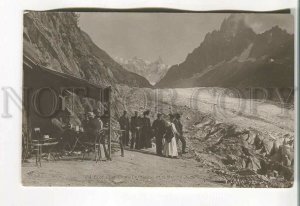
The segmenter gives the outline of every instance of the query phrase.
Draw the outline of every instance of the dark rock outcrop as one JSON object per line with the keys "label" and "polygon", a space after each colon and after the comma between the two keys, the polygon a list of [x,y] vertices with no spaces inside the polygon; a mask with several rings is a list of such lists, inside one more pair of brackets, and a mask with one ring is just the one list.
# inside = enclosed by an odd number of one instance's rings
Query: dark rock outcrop
{"label": "dark rock outcrop", "polygon": [[23,31],[24,42],[23,46],[24,54],[39,64],[47,68],[61,72],[73,75],[80,78],[85,79],[93,83],[103,86],[118,84],[125,84],[136,87],[151,87],[150,83],[144,77],[128,71],[124,69],[121,65],[117,63],[103,50],[96,45],[85,32],[80,29],[78,25],[78,20],[79,16],[75,13],[71,12],[31,12],[24,14],[24,33]]}
{"label": "dark rock outcrop", "polygon": [[233,14],[224,20],[219,30],[207,34],[201,45],[188,55],[185,61],[181,64],[172,66],[161,80],[156,85],[156,87],[165,88],[196,87],[202,86],[205,87],[234,87],[238,88],[253,87],[293,87],[294,83],[294,35],[290,34],[276,26],[265,32],[257,35],[245,22],[242,14]]}

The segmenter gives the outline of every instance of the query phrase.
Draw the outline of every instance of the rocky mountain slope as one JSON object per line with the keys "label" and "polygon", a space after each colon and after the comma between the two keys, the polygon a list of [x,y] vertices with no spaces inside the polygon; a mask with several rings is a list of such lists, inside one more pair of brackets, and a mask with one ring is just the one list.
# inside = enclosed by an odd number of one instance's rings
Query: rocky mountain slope
{"label": "rocky mountain slope", "polygon": [[[121,87],[122,94],[127,97],[127,105],[130,105],[129,113],[132,113],[142,107],[150,110],[150,118],[152,122],[156,117],[156,110],[162,113],[165,120],[169,119],[168,115],[170,112],[182,114],[181,119],[183,126],[183,133],[187,142],[188,154],[181,155],[179,159],[196,159],[200,168],[207,168],[218,175],[213,180],[231,187],[291,187],[293,183],[294,163],[294,109],[283,108],[268,102],[261,104],[256,114],[252,113],[249,109],[254,102],[258,103],[259,100],[244,99],[245,108],[237,112],[240,100],[229,95],[226,95],[226,103],[224,107],[219,105],[213,105],[219,95],[223,94],[224,88],[195,88],[159,89],[158,91],[147,89],[136,89]],[[181,153],[181,143],[179,140],[178,145],[178,149]],[[148,96],[147,101],[144,100],[145,94]]]}
{"label": "rocky mountain slope", "polygon": [[245,23],[244,16],[240,14],[233,14],[223,21],[219,30],[207,34],[201,45],[188,55],[183,63],[172,66],[163,78],[155,86],[163,88],[178,87],[194,87],[198,86],[211,87],[236,87],[240,88],[249,87],[293,87],[294,83],[294,35],[290,34],[276,26],[261,34],[257,34]]}
{"label": "rocky mountain slope", "polygon": [[78,15],[71,12],[30,12],[25,14],[24,15],[24,30],[23,34],[24,40],[23,50],[25,55],[32,59],[39,64],[53,70],[73,75],[99,85],[103,85],[126,84],[130,86],[141,87],[151,87],[150,83],[145,78],[141,76],[126,70],[112,59],[107,53],[96,45],[94,43],[87,34],[78,27]]}
{"label": "rocky mountain slope", "polygon": [[128,60],[122,58],[116,57],[115,60],[116,61],[121,64],[124,68],[131,72],[133,72],[142,76],[146,78],[150,83],[154,85],[156,83],[161,80],[161,79],[166,73],[169,67],[168,65],[164,64],[162,58],[160,57],[155,61],[151,62],[151,61],[144,60],[140,58],[136,57],[133,58]]}

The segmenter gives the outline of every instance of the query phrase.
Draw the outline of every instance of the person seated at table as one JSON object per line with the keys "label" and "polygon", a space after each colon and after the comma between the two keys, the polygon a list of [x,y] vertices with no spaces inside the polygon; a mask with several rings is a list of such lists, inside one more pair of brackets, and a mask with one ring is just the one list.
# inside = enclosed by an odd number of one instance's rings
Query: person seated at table
{"label": "person seated at table", "polygon": [[65,125],[63,121],[63,116],[61,112],[59,112],[56,116],[51,119],[51,123],[52,127],[50,131],[54,138],[60,139],[61,138],[64,131],[65,131],[64,127]]}
{"label": "person seated at table", "polygon": [[89,112],[85,114],[83,120],[82,118],[81,123],[84,133],[84,137],[86,141],[90,140],[91,138],[90,132],[91,133],[90,125],[89,123],[92,117],[92,116],[91,112]]}
{"label": "person seated at table", "polygon": [[59,143],[58,146],[60,151],[63,152],[67,147],[67,145],[70,149],[70,145],[72,141],[72,133],[70,123],[70,113],[64,110],[63,111],[59,111],[56,116],[51,119],[51,124],[52,126],[50,132],[51,136],[56,139]]}

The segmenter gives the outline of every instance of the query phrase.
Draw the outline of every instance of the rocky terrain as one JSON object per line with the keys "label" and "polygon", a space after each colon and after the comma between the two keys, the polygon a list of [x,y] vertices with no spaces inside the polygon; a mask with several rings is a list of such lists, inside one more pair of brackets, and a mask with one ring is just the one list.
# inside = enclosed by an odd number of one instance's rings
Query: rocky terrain
{"label": "rocky terrain", "polygon": [[201,44],[191,52],[181,64],[171,66],[166,74],[156,85],[156,87],[167,88],[198,87],[196,86],[207,87],[233,87],[237,88],[254,87],[262,87],[266,88],[271,87],[282,88],[293,87],[294,83],[294,35],[288,33],[284,30],[276,26],[260,34],[255,33],[246,23],[242,14],[232,14],[223,21],[219,30],[215,30],[207,34]]}
{"label": "rocky terrain", "polygon": [[[234,97],[227,96],[225,105],[221,107],[217,104],[217,95],[214,93],[222,93],[222,88],[165,89],[158,90],[138,89],[134,89],[126,87],[119,88],[125,97],[128,97],[127,105],[131,105],[128,108],[131,113],[136,110],[140,112],[148,108],[151,112],[151,117],[153,122],[157,111],[163,112],[165,119],[169,119],[167,115],[171,112],[179,112],[182,116],[182,120],[184,127],[184,134],[188,144],[189,154],[181,156],[184,159],[196,159],[201,167],[205,168],[218,175],[217,181],[227,186],[236,187],[291,187],[293,183],[294,165],[294,109],[276,105],[271,102],[265,103],[261,103],[257,100],[243,99],[245,106],[241,111],[237,112],[237,106],[240,100]],[[258,105],[256,114],[252,114],[250,108],[253,103]],[[195,93],[199,95],[195,101]]]}
{"label": "rocky terrain", "polygon": [[140,75],[144,77],[153,85],[160,81],[161,79],[166,73],[168,71],[169,65],[164,64],[164,63],[161,57],[160,57],[155,61],[149,61],[141,59],[142,58],[135,57],[131,59],[126,60],[126,59],[116,57],[115,60],[119,63],[126,69],[129,71],[133,72]]}
{"label": "rocky terrain", "polygon": [[[146,108],[151,110],[150,117],[153,122],[157,111],[163,112],[165,120],[170,112],[178,112],[182,114],[182,120],[184,127],[184,133],[187,143],[188,154],[181,154],[178,159],[172,159],[161,157],[155,155],[155,147],[145,150],[125,150],[125,157],[121,157],[117,141],[117,137],[113,136],[113,160],[99,163],[95,163],[92,155],[82,161],[81,156],[65,158],[55,162],[43,162],[43,168],[35,168],[33,158],[22,167],[22,181],[24,185],[47,186],[154,186],[201,187],[272,187],[276,188],[289,187],[293,186],[294,156],[294,135],[293,128],[294,110],[280,107],[269,103],[260,104],[258,109],[260,113],[256,116],[246,115],[247,112],[238,114],[234,111],[236,98],[229,98],[228,111],[228,117],[213,111],[214,96],[209,92],[214,88],[206,88],[202,91],[200,96],[206,99],[194,103],[187,96],[195,92],[190,89],[182,89],[178,91],[131,88],[127,86],[122,86],[117,89],[122,95],[123,103],[131,116],[136,109],[141,114]],[[268,112],[273,118],[269,121],[265,121],[269,119],[263,113]],[[277,120],[285,118],[286,125]],[[157,93],[165,93],[157,99]],[[178,146],[180,152],[181,142]],[[198,103],[198,107],[193,106]]]}
{"label": "rocky terrain", "polygon": [[87,34],[78,27],[78,15],[72,12],[29,12],[24,14],[23,47],[24,54],[39,64],[47,68],[61,72],[73,75],[99,85],[103,86],[119,84],[126,84],[130,86],[143,87],[151,87],[150,83],[143,77],[137,74],[128,71],[115,61],[103,50],[93,43],[88,34]]}

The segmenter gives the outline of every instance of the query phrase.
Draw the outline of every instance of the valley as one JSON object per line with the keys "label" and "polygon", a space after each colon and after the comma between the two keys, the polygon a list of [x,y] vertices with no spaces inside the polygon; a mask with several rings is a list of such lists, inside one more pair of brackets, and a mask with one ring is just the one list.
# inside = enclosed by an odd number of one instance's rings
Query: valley
{"label": "valley", "polygon": [[[189,187],[193,186],[208,187],[270,187],[279,188],[292,186],[294,179],[294,166],[295,128],[296,117],[294,106],[294,35],[276,25],[258,33],[245,21],[248,14],[230,14],[209,32],[204,34],[203,38],[180,64],[166,65],[157,51],[150,54],[159,58],[157,60],[149,61],[136,57],[125,59],[109,53],[102,47],[102,39],[96,35],[100,40],[97,45],[88,33],[82,30],[79,24],[80,16],[77,12],[29,12],[24,14],[23,55],[35,64],[47,69],[73,76],[103,88],[108,86],[112,87],[111,110],[111,127],[118,131],[120,127],[118,120],[125,109],[131,117],[136,110],[141,117],[145,110],[150,110],[150,119],[152,123],[159,111],[167,121],[170,113],[180,113],[184,136],[187,142],[188,154],[182,154],[180,148],[178,160],[156,156],[154,140],[151,149],[135,150],[126,149],[124,158],[119,155],[119,136],[113,135],[114,148],[113,161],[102,161],[98,164],[93,161],[93,156],[85,160],[80,159],[80,152],[73,159],[68,157],[56,162],[48,162],[44,168],[35,168],[31,158],[22,167],[23,185],[56,186],[180,186]],[[70,91],[65,97],[65,107],[71,110],[69,123],[79,126],[83,125],[83,117],[100,106],[88,103],[82,104],[82,98]],[[118,49],[126,54],[131,52],[122,45],[117,45]],[[133,41],[133,45],[123,44],[134,50],[140,46]],[[23,124],[23,128],[40,127],[39,122],[35,125]],[[179,50],[176,43],[166,55]],[[145,33],[151,36],[149,41],[158,40],[152,37],[152,32]],[[121,37],[132,38],[127,33]],[[107,31],[98,25],[99,31]],[[257,93],[251,93],[252,89],[258,89]],[[139,51],[147,51],[143,46]],[[176,25],[177,32],[182,31]],[[152,46],[152,42],[148,42],[148,47]],[[156,38],[161,38],[160,32]],[[163,40],[169,40],[169,35]],[[103,39],[108,38],[104,33]],[[161,27],[153,31],[160,31]],[[178,147],[182,147],[180,141]],[[110,29],[111,25],[105,28]]]}

